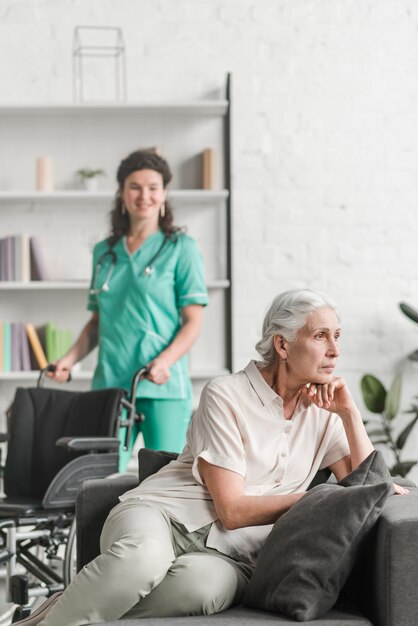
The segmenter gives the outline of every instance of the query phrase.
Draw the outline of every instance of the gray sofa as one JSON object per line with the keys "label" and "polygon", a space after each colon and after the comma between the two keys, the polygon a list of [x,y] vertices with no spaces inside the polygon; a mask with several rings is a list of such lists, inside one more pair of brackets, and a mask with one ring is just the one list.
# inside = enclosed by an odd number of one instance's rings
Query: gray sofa
{"label": "gray sofa", "polygon": [[[412,489],[408,496],[390,496],[384,511],[369,538],[365,551],[342,592],[338,604],[321,619],[305,622],[305,624],[319,626],[418,626],[418,490]],[[109,511],[118,501],[118,496],[138,483],[138,478],[130,474],[112,479],[102,479],[85,481],[79,491],[77,501],[77,568],[81,568],[99,553],[99,538],[101,529]],[[297,623],[287,617],[239,606],[213,616],[144,619],[140,620],[122,620],[125,626],[199,625],[261,626],[274,623],[284,625]],[[141,449],[139,457],[139,477],[140,481],[167,463],[174,455]],[[107,625],[118,626],[121,622],[108,622]]]}

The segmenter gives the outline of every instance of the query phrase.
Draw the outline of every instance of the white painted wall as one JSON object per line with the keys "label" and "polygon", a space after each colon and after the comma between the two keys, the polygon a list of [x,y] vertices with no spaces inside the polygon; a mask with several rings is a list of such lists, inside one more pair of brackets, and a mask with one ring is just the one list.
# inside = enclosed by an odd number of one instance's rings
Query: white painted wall
{"label": "white painted wall", "polygon": [[[412,0],[157,0],[4,0],[0,4],[0,101],[5,102],[66,102],[72,99],[71,35],[75,25],[121,25],[126,41],[128,67],[128,97],[130,101],[205,97],[218,92],[227,71],[234,72],[234,104],[233,184],[234,196],[234,311],[235,367],[241,367],[252,354],[263,314],[270,299],[281,290],[304,285],[330,293],[341,306],[344,335],[340,372],[346,376],[358,401],[360,375],[369,370],[389,381],[407,353],[418,346],[418,329],[396,309],[400,299],[418,305],[417,255],[418,155],[418,4]],[[418,390],[417,369],[409,365],[404,406]],[[109,88],[109,73],[99,69],[92,89]],[[409,456],[418,456],[418,449],[411,442]]]}

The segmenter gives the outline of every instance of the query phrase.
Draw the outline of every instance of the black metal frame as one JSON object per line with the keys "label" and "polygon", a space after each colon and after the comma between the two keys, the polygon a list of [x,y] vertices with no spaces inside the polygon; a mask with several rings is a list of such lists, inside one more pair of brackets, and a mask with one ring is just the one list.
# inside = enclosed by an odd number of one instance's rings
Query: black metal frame
{"label": "black metal frame", "polygon": [[229,281],[229,288],[226,292],[226,309],[225,313],[226,341],[226,361],[227,367],[231,372],[233,369],[233,350],[232,317],[233,313],[232,300],[232,212],[233,203],[232,180],[232,159],[231,155],[232,141],[231,106],[232,108],[232,75],[228,72],[226,80],[226,99],[228,104],[224,122],[224,171],[225,187],[229,192],[227,200],[226,223],[226,232],[227,254],[226,260],[227,264],[227,278]]}
{"label": "black metal frame", "polygon": [[[21,605],[17,614],[19,618],[25,616],[30,600],[40,596],[49,596],[56,592],[64,589],[69,582],[66,572],[70,571],[67,561],[72,558],[72,551],[75,547],[75,542],[68,544],[75,515],[75,500],[78,486],[86,478],[103,478],[118,471],[118,451],[120,443],[118,437],[65,437],[56,441],[57,445],[76,452],[82,451],[87,453],[73,459],[56,474],[44,495],[42,502],[35,505],[10,499],[4,504],[0,521],[0,536],[2,543],[0,550],[0,563],[6,564],[6,601]],[[125,448],[129,443],[133,421],[142,420],[144,416],[137,416],[135,408],[136,388],[140,379],[146,372],[146,368],[141,368],[133,376],[129,398],[121,398],[117,420],[117,428],[126,427]],[[46,559],[63,559],[62,575],[32,552],[39,546],[45,550]],[[30,586],[27,576],[18,574],[16,565],[21,565],[27,573],[33,575],[39,582]],[[44,368],[37,385],[42,387],[48,368]],[[61,545],[65,545],[65,553],[63,557],[58,554]],[[123,409],[127,409],[128,415],[126,419],[122,419]]]}

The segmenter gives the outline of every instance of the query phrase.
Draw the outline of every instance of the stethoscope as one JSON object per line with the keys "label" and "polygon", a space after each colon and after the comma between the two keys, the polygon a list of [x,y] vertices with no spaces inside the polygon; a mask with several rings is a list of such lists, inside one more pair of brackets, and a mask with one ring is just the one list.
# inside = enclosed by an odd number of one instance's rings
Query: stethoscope
{"label": "stethoscope", "polygon": [[[97,295],[104,292],[108,292],[110,287],[109,286],[113,271],[117,261],[117,256],[113,248],[110,248],[100,256],[93,272],[92,282],[92,286],[89,290],[90,295]],[[161,253],[168,240],[168,236],[165,236],[158,250],[151,259],[142,273],[143,277],[150,277],[154,271],[154,263]],[[99,287],[97,283],[99,274],[106,258],[106,257],[110,257],[110,262],[103,284]]]}

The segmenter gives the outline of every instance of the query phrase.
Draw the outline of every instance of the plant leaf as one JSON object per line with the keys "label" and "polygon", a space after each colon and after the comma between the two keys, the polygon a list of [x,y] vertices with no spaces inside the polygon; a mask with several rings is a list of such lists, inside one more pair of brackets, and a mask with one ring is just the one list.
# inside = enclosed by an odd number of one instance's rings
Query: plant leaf
{"label": "plant leaf", "polygon": [[415,362],[416,361],[418,361],[418,349],[408,355],[408,359]]}
{"label": "plant leaf", "polygon": [[405,428],[399,435],[396,441],[396,447],[400,450],[402,450],[405,444],[408,437],[418,420],[418,415],[416,415],[413,419]]}
{"label": "plant leaf", "polygon": [[398,304],[402,312],[410,319],[416,323],[418,323],[418,311],[409,305],[405,303],[402,302]]}
{"label": "plant leaf", "polygon": [[403,461],[395,464],[391,469],[390,467],[390,472],[392,476],[396,476],[398,475],[404,477],[405,477],[412,468],[416,465],[418,461]]}
{"label": "plant leaf", "polygon": [[387,434],[381,429],[375,429],[377,430],[373,430],[367,431],[368,436],[371,437],[375,437],[379,436],[380,437],[382,436],[387,438]]}
{"label": "plant leaf", "polygon": [[361,380],[361,389],[364,402],[368,410],[374,413],[382,413],[385,408],[385,402],[387,393],[385,388],[379,379],[370,374],[365,374]]}
{"label": "plant leaf", "polygon": [[385,412],[386,416],[389,420],[393,420],[397,414],[399,410],[400,399],[402,386],[402,374],[398,373],[395,377],[388,393],[386,396],[385,405]]}
{"label": "plant leaf", "polygon": [[379,445],[384,444],[382,445],[387,445],[389,441],[389,439],[385,438],[387,439],[376,440],[372,440],[372,443],[375,445]]}

